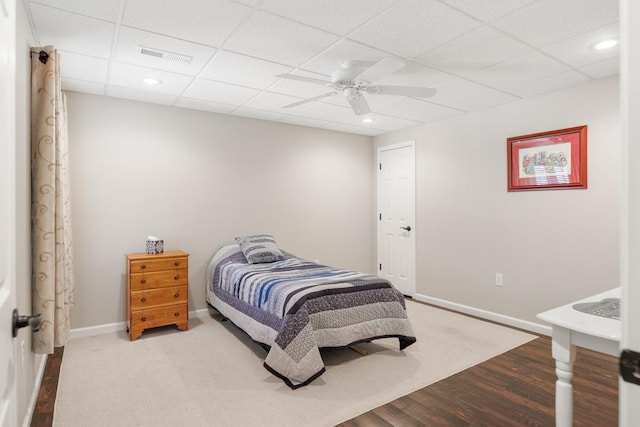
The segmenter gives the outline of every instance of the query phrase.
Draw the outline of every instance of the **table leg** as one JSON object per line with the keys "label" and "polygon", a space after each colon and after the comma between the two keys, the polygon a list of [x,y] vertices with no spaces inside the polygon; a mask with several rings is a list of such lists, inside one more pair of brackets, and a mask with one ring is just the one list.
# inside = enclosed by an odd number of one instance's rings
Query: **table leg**
{"label": "table leg", "polygon": [[573,365],[576,355],[575,347],[571,343],[571,330],[554,325],[552,335],[552,355],[556,362],[556,374],[558,379],[556,382],[556,398],[555,402],[556,418],[556,427],[571,427],[573,414],[573,389],[571,381],[573,374]]}

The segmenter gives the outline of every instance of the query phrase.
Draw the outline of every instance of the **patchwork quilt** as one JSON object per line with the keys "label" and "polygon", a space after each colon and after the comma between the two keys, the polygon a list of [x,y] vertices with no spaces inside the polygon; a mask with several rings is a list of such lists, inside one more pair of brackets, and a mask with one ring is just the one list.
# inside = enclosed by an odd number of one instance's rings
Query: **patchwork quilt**
{"label": "patchwork quilt", "polygon": [[285,253],[285,259],[269,263],[249,264],[237,244],[221,248],[212,259],[207,274],[207,300],[210,305],[246,332],[251,338],[269,349],[263,366],[294,389],[308,384],[323,373],[325,369],[319,349],[323,347],[340,347],[379,338],[398,337],[401,350],[417,341],[406,312],[403,295],[384,279],[362,273],[320,265]]}

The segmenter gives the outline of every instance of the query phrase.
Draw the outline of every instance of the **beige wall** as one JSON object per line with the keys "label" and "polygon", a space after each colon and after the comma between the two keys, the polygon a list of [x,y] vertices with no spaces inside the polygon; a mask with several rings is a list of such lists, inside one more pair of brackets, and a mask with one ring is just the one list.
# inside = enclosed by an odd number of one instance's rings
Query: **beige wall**
{"label": "beige wall", "polygon": [[[619,285],[619,208],[621,151],[617,78],[609,78],[564,90],[420,127],[374,138],[377,146],[416,139],[417,241],[417,294],[537,323],[536,313]],[[506,137],[588,124],[588,189],[517,192],[508,193],[506,189]],[[504,287],[495,287],[495,273],[504,273]]]}
{"label": "beige wall", "polygon": [[372,138],[323,130],[76,93],[68,93],[72,204],[76,289],[72,320],[73,329],[125,321],[124,253],[143,252],[146,235],[152,234],[164,239],[166,250],[181,249],[190,253],[190,310],[205,308],[205,272],[210,258],[220,246],[232,242],[235,236],[259,233],[272,233],[281,247],[300,256],[333,265],[372,273],[374,264],[374,196],[373,145]]}

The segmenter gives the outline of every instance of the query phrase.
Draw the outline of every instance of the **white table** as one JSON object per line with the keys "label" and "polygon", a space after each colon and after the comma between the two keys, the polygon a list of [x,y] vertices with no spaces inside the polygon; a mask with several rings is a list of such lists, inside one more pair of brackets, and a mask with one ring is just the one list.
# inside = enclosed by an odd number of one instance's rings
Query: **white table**
{"label": "white table", "polygon": [[556,362],[556,395],[555,406],[557,427],[572,427],[573,411],[573,388],[571,382],[573,375],[573,365],[576,356],[575,345],[614,356],[619,356],[620,351],[619,344],[621,333],[621,321],[589,314],[575,310],[572,306],[577,303],[600,301],[605,298],[620,298],[620,288],[617,288],[538,314],[538,318],[552,325],[552,355]]}

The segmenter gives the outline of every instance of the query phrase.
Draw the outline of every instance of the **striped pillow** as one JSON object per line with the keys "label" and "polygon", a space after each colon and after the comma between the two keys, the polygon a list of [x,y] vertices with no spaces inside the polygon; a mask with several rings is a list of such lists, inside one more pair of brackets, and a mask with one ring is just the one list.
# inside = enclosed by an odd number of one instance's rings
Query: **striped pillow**
{"label": "striped pillow", "polygon": [[235,238],[249,264],[266,263],[282,260],[285,258],[283,253],[279,250],[272,235],[262,235],[255,235]]}

